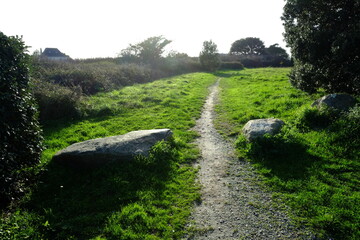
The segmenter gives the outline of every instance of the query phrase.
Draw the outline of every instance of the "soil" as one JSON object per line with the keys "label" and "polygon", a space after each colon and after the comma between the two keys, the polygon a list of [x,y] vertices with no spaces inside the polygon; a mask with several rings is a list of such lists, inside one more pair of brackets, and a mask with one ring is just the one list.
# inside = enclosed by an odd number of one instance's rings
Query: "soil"
{"label": "soil", "polygon": [[210,87],[210,93],[204,106],[201,117],[194,128],[200,135],[196,142],[201,151],[201,158],[196,165],[199,167],[198,179],[201,186],[201,202],[194,207],[193,213],[187,226],[188,234],[184,239],[205,239],[209,240],[214,239],[267,239],[313,239],[312,235],[307,229],[303,228],[295,227],[288,215],[288,210],[285,205],[278,200],[274,198],[272,193],[265,189],[260,177],[248,162],[236,158],[233,142],[224,139],[217,131],[214,126],[213,121],[215,117],[214,107],[218,100],[219,85],[220,79],[218,79],[216,83]]}

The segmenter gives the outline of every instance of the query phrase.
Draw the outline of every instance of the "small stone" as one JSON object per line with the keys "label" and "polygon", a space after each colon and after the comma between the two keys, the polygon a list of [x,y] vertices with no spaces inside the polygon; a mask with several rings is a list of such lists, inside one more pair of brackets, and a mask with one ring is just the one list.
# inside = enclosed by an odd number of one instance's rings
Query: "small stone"
{"label": "small stone", "polygon": [[283,120],[272,118],[268,118],[270,119],[257,119],[248,121],[245,125],[243,129],[243,133],[246,138],[248,141],[252,141],[258,138],[262,138],[265,134],[268,134],[273,135],[279,132],[284,124]]}

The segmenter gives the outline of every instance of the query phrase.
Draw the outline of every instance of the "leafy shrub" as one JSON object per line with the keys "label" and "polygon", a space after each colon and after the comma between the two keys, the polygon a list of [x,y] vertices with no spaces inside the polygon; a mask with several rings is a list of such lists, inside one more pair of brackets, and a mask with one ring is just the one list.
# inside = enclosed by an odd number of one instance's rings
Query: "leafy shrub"
{"label": "leafy shrub", "polygon": [[244,65],[240,62],[222,62],[220,66],[220,69],[227,70],[240,70],[244,69]]}
{"label": "leafy shrub", "polygon": [[118,64],[112,61],[102,61],[96,62],[92,61],[56,62],[52,62],[48,60],[34,59],[34,75],[37,79],[70,88],[79,87],[84,94],[88,95],[92,95],[102,91],[108,91],[122,87],[131,85],[135,83],[144,83],[149,82],[157,78],[159,74],[148,67],[134,64]]}
{"label": "leafy shrub", "polygon": [[4,240],[25,239],[45,239],[42,233],[41,234],[37,225],[38,222],[44,222],[43,226],[40,227],[46,230],[47,224],[44,219],[40,217],[35,214],[32,214],[28,212],[22,211],[24,212],[17,211],[7,217],[0,219],[0,239]]}
{"label": "leafy shrub", "polygon": [[111,85],[107,77],[101,72],[99,72],[97,68],[92,68],[92,63],[86,64],[81,64],[69,62],[49,63],[49,61],[39,60],[36,65],[36,69],[39,73],[36,77],[44,81],[50,82],[59,85],[70,88],[76,87],[80,87],[82,92],[89,95],[102,91],[109,89],[111,89]]}
{"label": "leafy shrub", "polygon": [[244,56],[240,58],[241,63],[247,68],[256,68],[263,67],[265,66],[263,60],[263,56]]}
{"label": "leafy shrub", "polygon": [[166,74],[166,77],[179,74],[194,72],[201,71],[202,69],[200,64],[197,58],[191,58],[187,56],[181,56],[183,55],[178,56],[176,55],[174,56],[170,56],[164,59],[163,64],[159,66],[159,69]]}
{"label": "leafy shrub", "polygon": [[42,149],[41,140],[41,133],[37,118],[37,111],[35,107],[35,102],[30,93],[28,85],[29,81],[28,62],[28,56],[25,52],[27,48],[19,37],[8,37],[0,32],[0,110],[0,202],[0,207],[4,207],[8,204],[15,198],[20,196],[24,190],[31,177],[30,171],[25,171],[25,169],[33,166],[39,162]]}
{"label": "leafy shrub", "polygon": [[40,112],[39,117],[41,122],[46,122],[44,121],[64,118],[72,118],[80,116],[79,108],[81,97],[81,88],[67,88],[59,85],[53,84],[39,80],[33,80],[32,85],[32,89],[35,98],[38,104]]}
{"label": "leafy shrub", "polygon": [[359,11],[360,5],[360,1],[329,1],[315,0],[308,4],[308,1],[302,0],[297,1],[287,1],[282,18],[284,22],[285,31],[284,36],[288,46],[290,47],[295,67],[292,71],[291,80],[294,86],[304,91],[313,91],[316,89],[323,88],[329,92],[337,92],[360,93],[360,63],[359,59],[360,49],[359,43],[360,39],[360,15]]}

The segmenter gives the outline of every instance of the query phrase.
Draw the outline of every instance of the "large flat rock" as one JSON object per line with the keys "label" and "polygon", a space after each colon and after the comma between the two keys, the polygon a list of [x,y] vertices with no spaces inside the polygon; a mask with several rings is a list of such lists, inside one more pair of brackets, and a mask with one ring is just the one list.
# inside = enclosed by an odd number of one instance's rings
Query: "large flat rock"
{"label": "large flat rock", "polygon": [[155,129],[153,130],[144,130],[129,132],[127,134],[109,137],[89,140],[73,144],[55,154],[53,158],[54,161],[70,166],[80,168],[98,167],[114,161],[130,161],[137,155],[148,156],[150,148],[159,141],[164,140],[168,140],[173,134],[170,129]]}

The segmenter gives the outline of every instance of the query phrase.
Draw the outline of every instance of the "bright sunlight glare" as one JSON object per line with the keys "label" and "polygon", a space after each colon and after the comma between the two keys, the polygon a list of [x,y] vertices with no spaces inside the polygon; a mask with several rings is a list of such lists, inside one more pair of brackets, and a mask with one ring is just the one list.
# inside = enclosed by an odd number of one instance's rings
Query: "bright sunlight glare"
{"label": "bright sunlight glare", "polygon": [[55,47],[66,54],[74,58],[116,57],[118,53],[129,45],[137,43],[149,37],[162,35],[173,42],[168,46],[168,50],[173,50],[197,57],[205,40],[213,40],[221,53],[228,53],[232,43],[239,39],[247,37],[257,37],[264,41],[266,46],[279,42],[281,47],[285,47],[283,40],[283,27],[280,18],[285,4],[284,0],[225,0],[221,1],[211,0],[99,0],[2,0],[0,4],[1,8],[0,21],[0,31],[9,36],[17,35],[22,36],[26,44],[31,47],[30,52],[40,48]]}

